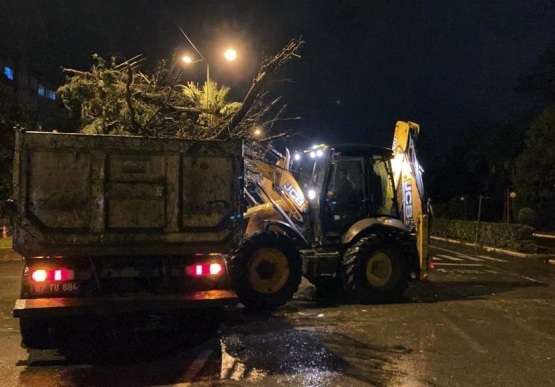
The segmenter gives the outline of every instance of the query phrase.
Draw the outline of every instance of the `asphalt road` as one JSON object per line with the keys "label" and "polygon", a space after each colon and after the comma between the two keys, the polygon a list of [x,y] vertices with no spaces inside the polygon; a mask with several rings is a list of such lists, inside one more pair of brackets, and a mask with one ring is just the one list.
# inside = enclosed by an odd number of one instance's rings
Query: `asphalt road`
{"label": "asphalt road", "polygon": [[294,300],[270,316],[246,314],[239,309],[229,309],[219,330],[200,335],[191,333],[195,329],[167,332],[141,332],[131,335],[106,335],[105,339],[62,354],[51,351],[27,351],[20,348],[17,321],[10,316],[17,292],[21,262],[0,262],[0,385],[15,386],[367,386],[553,386],[555,378],[555,267],[535,260],[502,255],[436,242],[431,250],[436,268],[429,282],[411,285],[402,303],[383,305],[348,305],[330,296],[320,297],[310,285],[304,285]]}

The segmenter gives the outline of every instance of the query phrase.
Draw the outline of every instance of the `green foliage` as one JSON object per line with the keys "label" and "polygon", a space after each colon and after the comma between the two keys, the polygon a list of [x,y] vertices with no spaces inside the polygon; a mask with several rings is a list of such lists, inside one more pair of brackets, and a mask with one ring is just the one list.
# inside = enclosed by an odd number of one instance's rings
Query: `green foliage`
{"label": "green foliage", "polygon": [[[181,77],[183,68],[179,65],[177,74],[161,60],[152,76],[138,70],[144,59],[140,55],[120,63],[118,58],[112,58],[110,66],[98,55],[93,55],[94,64],[89,72],[68,69],[64,69],[67,75],[66,84],[59,88],[58,92],[65,106],[80,123],[80,130],[90,133],[109,134],[134,134],[150,136],[165,136],[195,139],[216,139],[223,140],[234,138],[267,141],[288,135],[290,131],[269,135],[277,121],[299,119],[281,117],[286,107],[278,105],[279,97],[272,100],[268,98],[275,73],[286,63],[295,58],[300,58],[299,51],[305,42],[299,38],[291,40],[275,55],[264,59],[251,87],[241,103],[226,101],[230,88],[219,87],[213,82],[206,82],[202,88],[190,83],[183,85]],[[258,139],[253,133],[254,126],[265,129],[266,135]]]}
{"label": "green foliage", "polygon": [[9,237],[5,238],[0,238],[0,248],[11,248],[12,246],[12,237]]}
{"label": "green foliage", "polygon": [[517,218],[519,223],[531,226],[533,225],[535,220],[536,214],[534,210],[530,208],[522,208],[518,213],[518,214]]}
{"label": "green foliage", "polygon": [[[478,238],[478,244],[486,246],[493,247],[528,253],[536,252],[537,248],[533,240],[532,235],[534,231],[532,227],[521,224],[491,223],[484,222],[479,223]],[[435,219],[432,231],[432,235],[440,237],[459,240],[465,242],[474,243],[476,240],[476,234],[477,222],[463,221],[443,219]]]}
{"label": "green foliage", "polygon": [[27,129],[36,129],[36,125],[31,121],[27,107],[18,101],[15,97],[11,97],[7,95],[0,88],[0,200],[8,198],[12,192],[12,180],[14,136],[14,126],[19,125]]}
{"label": "green foliage", "polygon": [[538,225],[542,228],[555,226],[555,222],[552,214],[555,213],[555,104],[544,111],[531,125],[528,131],[525,149],[516,161],[516,169],[515,184],[518,195],[520,206],[532,207],[536,212]]}
{"label": "green foliage", "polygon": [[433,235],[445,238],[450,238],[460,240],[466,242],[474,242],[476,230],[476,222],[462,221],[452,220],[441,218],[436,218],[433,222],[432,235]]}
{"label": "green foliage", "polygon": [[197,83],[189,82],[182,89],[182,93],[187,98],[197,107],[203,111],[198,121],[208,125],[219,123],[233,114],[241,107],[241,103],[235,102],[228,102],[227,97],[231,88],[224,86],[220,87],[214,82],[210,81],[205,83],[200,89]]}
{"label": "green foliage", "polygon": [[71,115],[79,120],[81,132],[91,134],[146,135],[204,139],[215,138],[222,130],[222,121],[240,107],[240,103],[230,103],[225,99],[229,93],[229,87],[220,87],[214,82],[210,82],[201,88],[190,82],[186,85],[179,84],[182,72],[171,75],[165,61],[160,62],[155,73],[151,76],[138,70],[143,59],[137,57],[119,64],[114,57],[108,67],[105,60],[95,54],[93,66],[89,72],[66,69],[67,76],[65,84],[58,89],[58,94]]}

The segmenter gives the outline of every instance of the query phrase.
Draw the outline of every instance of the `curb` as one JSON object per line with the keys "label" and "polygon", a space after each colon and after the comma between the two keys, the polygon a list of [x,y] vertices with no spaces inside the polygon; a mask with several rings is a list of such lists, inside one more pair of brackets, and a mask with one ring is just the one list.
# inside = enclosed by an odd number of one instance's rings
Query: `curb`
{"label": "curb", "polygon": [[23,257],[10,248],[0,248],[0,262],[11,261],[23,260]]}
{"label": "curb", "polygon": [[430,236],[431,239],[436,240],[452,243],[459,244],[472,247],[479,247],[487,251],[500,253],[527,259],[536,259],[544,261],[547,263],[555,265],[555,255],[551,254],[532,254],[522,253],[504,249],[480,245],[477,245],[473,243],[452,239],[433,236]]}

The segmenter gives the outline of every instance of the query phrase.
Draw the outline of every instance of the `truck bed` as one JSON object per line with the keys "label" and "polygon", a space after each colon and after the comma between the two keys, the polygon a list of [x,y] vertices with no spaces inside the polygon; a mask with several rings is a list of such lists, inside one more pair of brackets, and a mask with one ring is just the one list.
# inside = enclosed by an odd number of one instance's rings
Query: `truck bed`
{"label": "truck bed", "polygon": [[192,254],[229,251],[241,239],[242,147],[241,142],[199,141],[159,138],[29,132],[17,132],[14,171],[14,198],[18,207],[18,215],[14,225],[13,249],[25,257],[59,255],[87,256]]}

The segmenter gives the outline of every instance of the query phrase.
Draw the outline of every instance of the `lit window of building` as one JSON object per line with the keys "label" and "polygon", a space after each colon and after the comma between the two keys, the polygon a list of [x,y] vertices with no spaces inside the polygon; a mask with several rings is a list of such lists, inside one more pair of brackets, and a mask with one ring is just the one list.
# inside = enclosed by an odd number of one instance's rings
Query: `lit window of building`
{"label": "lit window of building", "polygon": [[44,86],[42,85],[38,85],[38,95],[45,97],[43,96],[45,96],[45,92],[46,90]]}
{"label": "lit window of building", "polygon": [[46,97],[51,100],[56,100],[56,93],[54,91],[50,90],[46,90]]}
{"label": "lit window of building", "polygon": [[13,69],[7,66],[5,66],[4,69],[4,75],[10,80],[14,80],[14,74]]}

